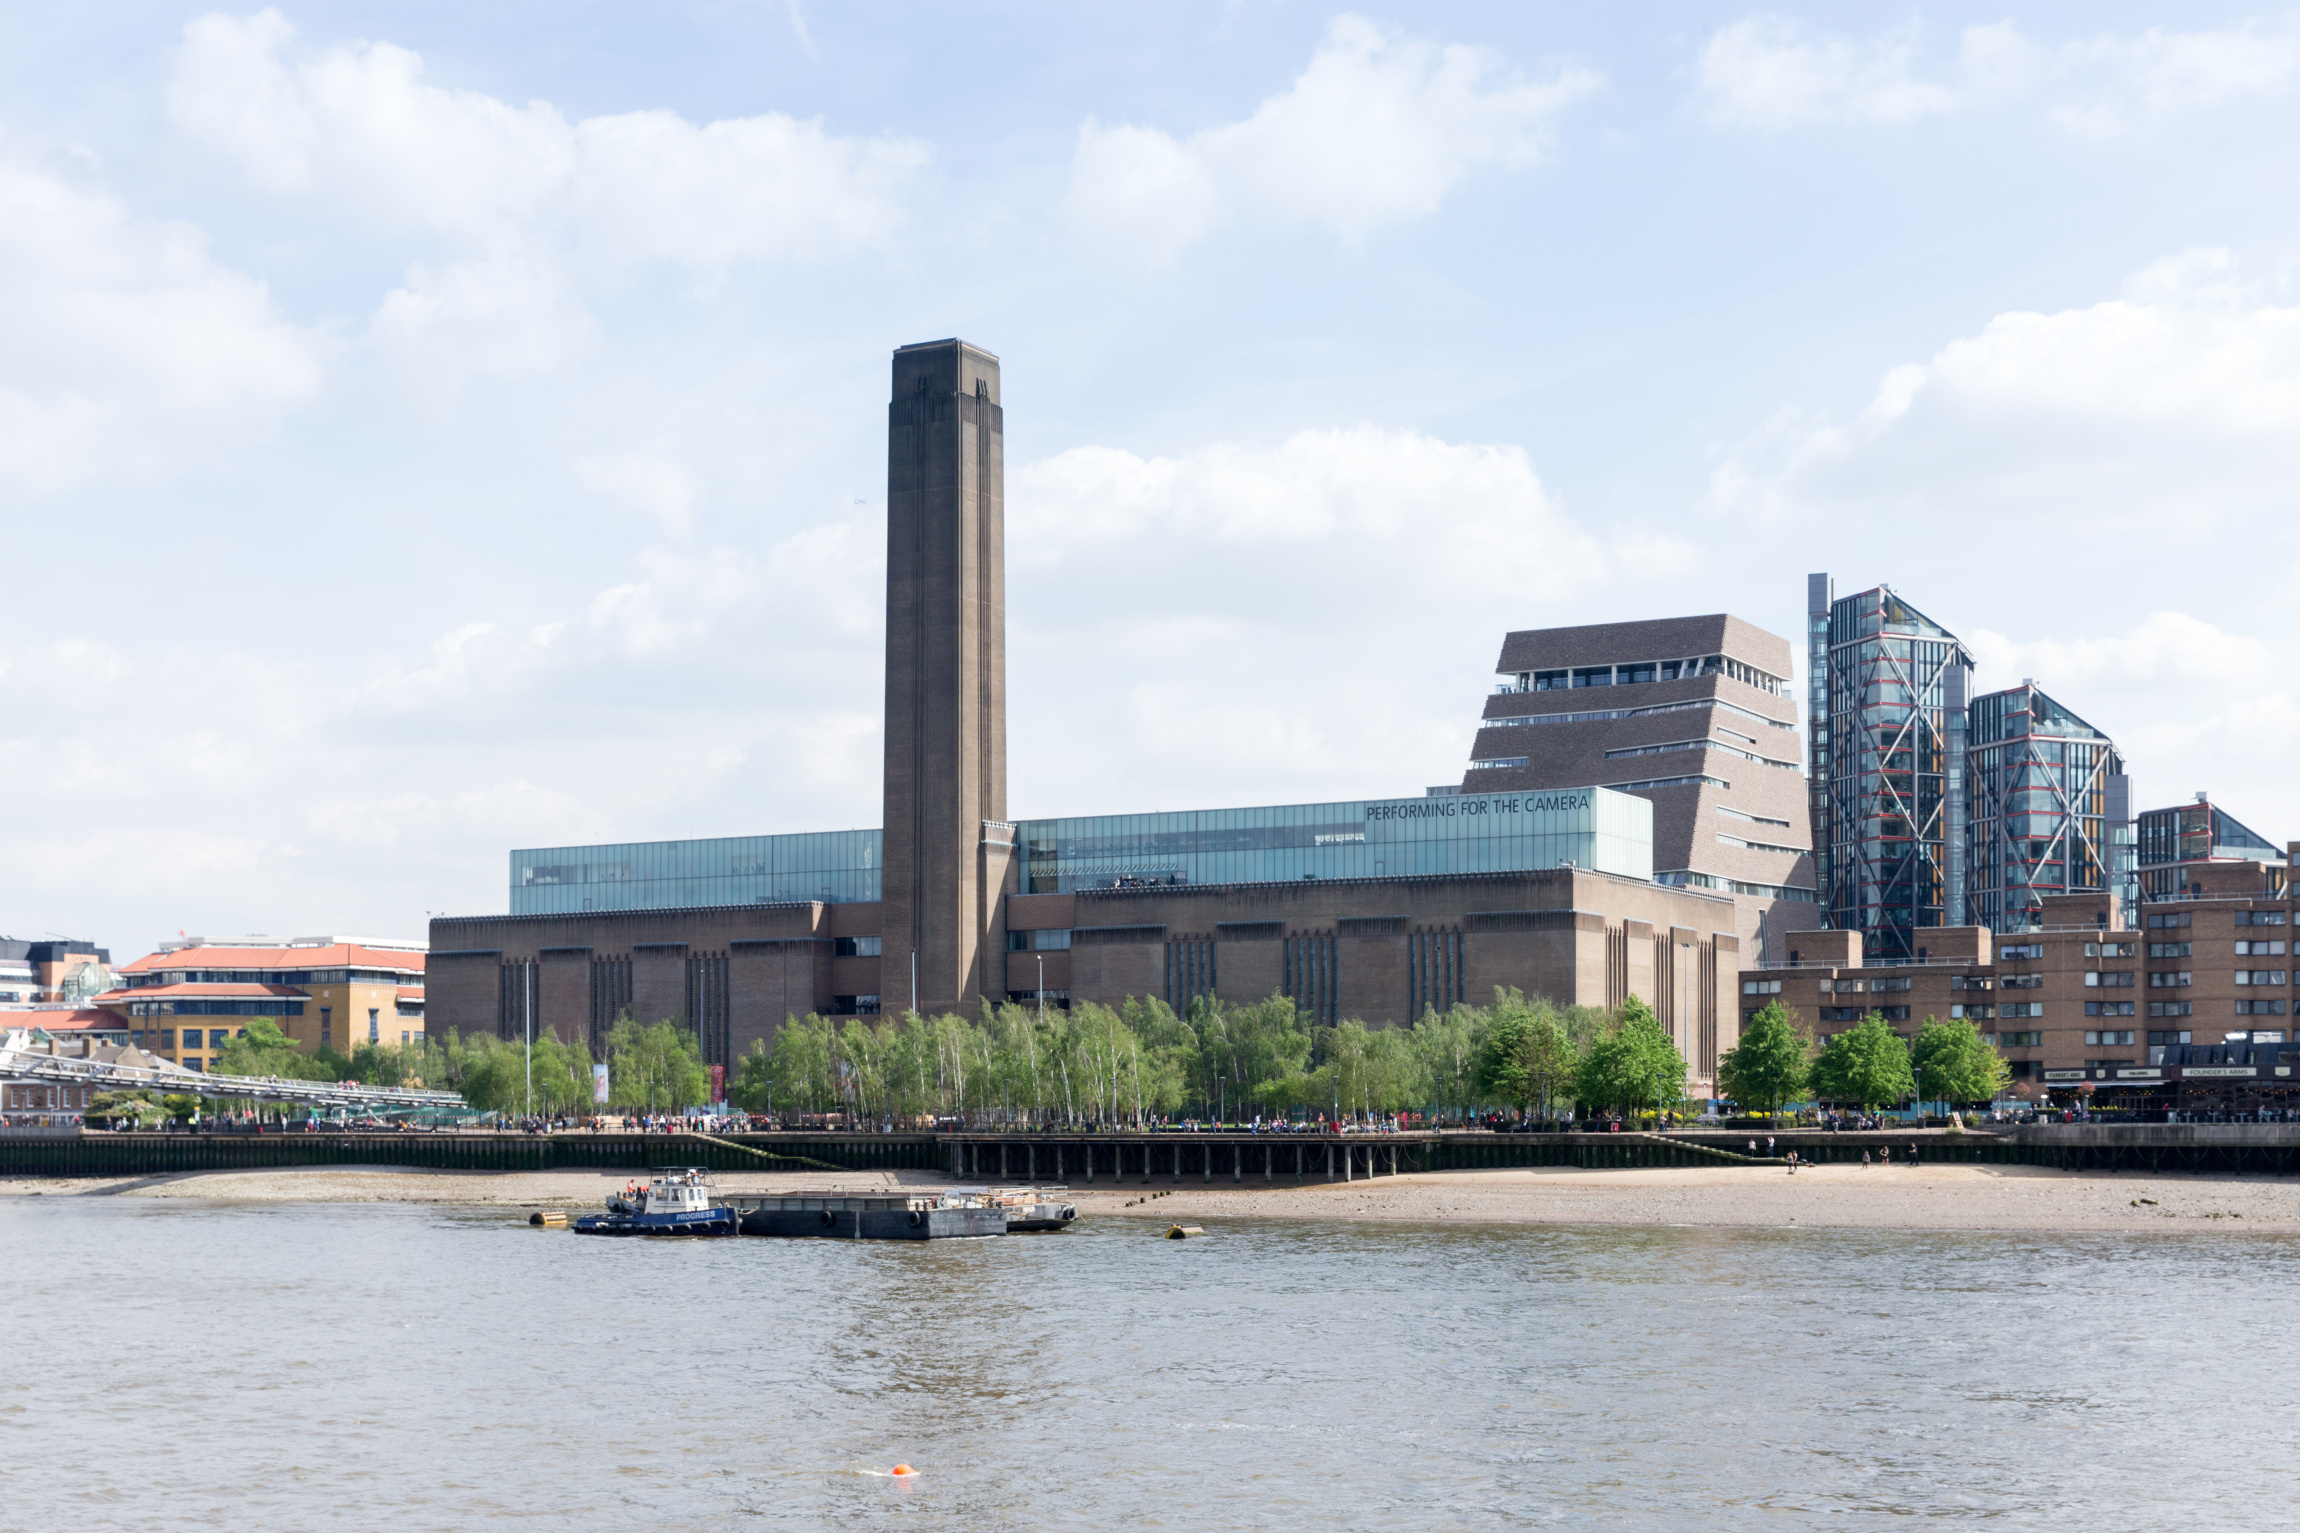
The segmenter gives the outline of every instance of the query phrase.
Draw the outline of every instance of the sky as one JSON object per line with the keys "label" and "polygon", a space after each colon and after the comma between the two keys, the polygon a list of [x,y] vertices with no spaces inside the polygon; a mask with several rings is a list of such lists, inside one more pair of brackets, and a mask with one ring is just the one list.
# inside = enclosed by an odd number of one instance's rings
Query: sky
{"label": "sky", "polygon": [[2300,705],[2279,650],[2300,574],[2300,14],[2192,4],[1955,8],[1209,3],[1146,6],[503,3],[203,9],[144,3],[0,8],[0,934],[93,938],[124,960],[180,933],[421,935],[428,915],[503,911],[510,848],[875,826],[879,815],[885,408],[893,347],[957,334],[1000,355],[1007,438],[1010,811],[1016,818],[1402,795],[1460,779],[1505,631],[1725,610],[1797,640],[1808,571],[1849,592],[1885,581],[1973,649],[1983,689],[2034,680],[2121,744],[2143,808],[2203,792],[2274,841],[2300,835]]}

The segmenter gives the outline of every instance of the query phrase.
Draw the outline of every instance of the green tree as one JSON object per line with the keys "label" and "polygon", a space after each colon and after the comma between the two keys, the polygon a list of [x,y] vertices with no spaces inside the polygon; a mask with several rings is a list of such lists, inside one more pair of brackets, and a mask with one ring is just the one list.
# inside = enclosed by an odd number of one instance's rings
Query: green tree
{"label": "green tree", "polygon": [[1739,1042],[1719,1058],[1718,1081],[1725,1094],[1739,1102],[1777,1114],[1782,1103],[1801,1095],[1810,1072],[1808,1041],[1797,1032],[1785,1007],[1776,999],[1762,1007],[1742,1030]]}
{"label": "green tree", "polygon": [[1577,1096],[1593,1107],[1618,1107],[1631,1110],[1682,1099],[1687,1065],[1653,1011],[1634,995],[1622,1005],[1617,1024],[1587,1048],[1576,1074]]}
{"label": "green tree", "polygon": [[626,1014],[618,1018],[607,1039],[611,1104],[646,1112],[676,1112],[708,1100],[709,1078],[696,1034],[667,1019],[643,1026]]}
{"label": "green tree", "polygon": [[313,1080],[330,1079],[320,1057],[302,1052],[271,1017],[255,1017],[231,1039],[212,1067],[219,1074]]}
{"label": "green tree", "polygon": [[1889,1028],[1880,1013],[1872,1012],[1853,1028],[1829,1039],[1811,1068],[1810,1085],[1817,1095],[1837,1103],[1853,1103],[1869,1109],[1910,1099],[1916,1091],[1907,1044]]}
{"label": "green tree", "polygon": [[1428,1008],[1412,1027],[1412,1042],[1434,1117],[1464,1118],[1486,1099],[1480,1076],[1486,1036],[1493,1020],[1490,1011],[1458,1003],[1443,1012]]}
{"label": "green tree", "polygon": [[1477,1057],[1476,1078],[1483,1100],[1505,1102],[1523,1114],[1539,1106],[1545,1117],[1555,1093],[1574,1079],[1582,1059],[1560,1010],[1547,1000],[1538,997],[1529,1003],[1516,988],[1497,988],[1489,1025]]}
{"label": "green tree", "polygon": [[1931,1099],[1964,1104],[1992,1100],[2010,1084],[2010,1068],[1969,1019],[1942,1020],[1928,1016],[1920,1027],[1911,1050],[1917,1085]]}

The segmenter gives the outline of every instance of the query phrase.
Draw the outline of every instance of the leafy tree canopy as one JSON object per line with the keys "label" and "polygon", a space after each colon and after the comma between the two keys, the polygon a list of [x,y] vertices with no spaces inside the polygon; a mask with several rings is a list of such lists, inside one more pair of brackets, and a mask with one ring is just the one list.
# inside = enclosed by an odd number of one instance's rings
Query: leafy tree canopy
{"label": "leafy tree canopy", "polygon": [[1719,1058],[1719,1086],[1726,1095],[1739,1102],[1776,1113],[1784,1101],[1793,1100],[1803,1092],[1809,1075],[1809,1044],[1796,1030],[1785,1007],[1776,999],[1765,1004],[1744,1027],[1738,1043]]}
{"label": "leafy tree canopy", "polygon": [[1649,1006],[1633,995],[1622,1005],[1617,1026],[1589,1046],[1577,1071],[1576,1094],[1593,1107],[1633,1108],[1682,1098],[1687,1064]]}
{"label": "leafy tree canopy", "polygon": [[1913,1098],[1916,1089],[1907,1045],[1888,1026],[1880,1014],[1872,1012],[1853,1028],[1828,1040],[1811,1070],[1811,1088],[1821,1097],[1840,1103],[1854,1103],[1869,1109]]}
{"label": "leafy tree canopy", "polygon": [[1971,1103],[1992,1100],[2010,1084],[2010,1068],[1969,1019],[1942,1020],[1927,1016],[1916,1037],[1912,1051],[1913,1064],[1917,1067],[1917,1085],[1930,1100]]}

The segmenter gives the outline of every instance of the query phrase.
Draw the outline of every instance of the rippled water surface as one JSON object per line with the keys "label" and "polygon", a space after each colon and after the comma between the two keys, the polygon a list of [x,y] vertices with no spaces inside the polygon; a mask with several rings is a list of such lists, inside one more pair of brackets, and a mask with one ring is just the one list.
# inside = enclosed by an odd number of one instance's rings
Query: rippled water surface
{"label": "rippled water surface", "polygon": [[[56,1198],[0,1202],[0,1270],[12,1308],[0,1405],[0,1527],[470,1528],[510,1524],[641,1529],[819,1527],[873,1520],[923,1527],[1476,1527],[1555,1522],[1723,1529],[1905,1525],[1911,1517],[2029,1526],[2273,1526],[2296,1491],[2292,1244],[2258,1237],[2038,1237],[1593,1228],[1214,1223],[1204,1241],[1164,1242],[1149,1221],[1102,1220],[1058,1236],[936,1243],[594,1241],[531,1229],[509,1211],[402,1206],[265,1205]],[[922,1471],[913,1483],[876,1474],[900,1460]]]}

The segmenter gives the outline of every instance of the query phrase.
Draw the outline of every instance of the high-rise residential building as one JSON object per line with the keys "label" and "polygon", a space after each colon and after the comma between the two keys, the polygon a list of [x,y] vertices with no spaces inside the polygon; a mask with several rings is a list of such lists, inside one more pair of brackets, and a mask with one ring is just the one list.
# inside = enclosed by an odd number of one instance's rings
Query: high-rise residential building
{"label": "high-rise residential building", "polygon": [[1884,585],[1830,602],[1823,673],[1827,692],[1827,768],[1814,776],[1813,845],[1823,873],[1828,926],[1862,932],[1867,951],[1892,960],[1916,957],[1924,927],[1961,926],[1966,922],[1965,851],[1967,825],[1966,744],[1973,659],[1958,639]]}
{"label": "high-rise residential building", "polygon": [[2191,803],[2142,812],[2137,819],[2136,875],[2143,900],[2162,900],[2195,894],[2198,870],[2212,865],[2262,864],[2263,887],[2280,887],[2286,870],[2286,851],[2211,803],[2206,793],[2198,792]]}
{"label": "high-rise residential building", "polygon": [[1968,920],[2002,935],[2026,931],[2041,921],[2042,896],[2101,892],[2116,897],[2130,918],[2129,888],[2132,842],[2130,783],[2121,757],[2108,736],[2044,693],[2029,680],[2020,686],[1976,697],[1969,706],[1968,737],[1969,832],[1966,855]]}
{"label": "high-rise residential building", "polygon": [[1510,632],[1496,664],[1501,680],[1488,700],[1460,793],[1536,792],[1595,783],[1652,801],[1655,881],[1729,894],[1736,903],[1742,952],[1783,956],[1786,933],[1819,926],[1793,688],[1791,646],[1779,637],[1726,613],[1703,616]]}

